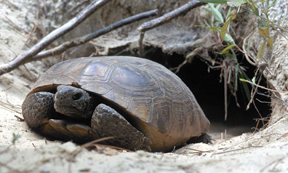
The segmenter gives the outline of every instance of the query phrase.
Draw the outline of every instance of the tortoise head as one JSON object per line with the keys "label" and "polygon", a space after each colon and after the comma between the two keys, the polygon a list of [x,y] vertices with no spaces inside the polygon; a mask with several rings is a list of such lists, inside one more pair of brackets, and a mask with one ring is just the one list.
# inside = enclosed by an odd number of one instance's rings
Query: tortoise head
{"label": "tortoise head", "polygon": [[84,90],[80,88],[72,87],[74,86],[59,85],[57,88],[57,92],[55,93],[54,102],[54,107],[56,111],[62,114],[75,119],[87,118],[91,117],[94,110],[96,106],[93,97],[90,96],[89,93]]}

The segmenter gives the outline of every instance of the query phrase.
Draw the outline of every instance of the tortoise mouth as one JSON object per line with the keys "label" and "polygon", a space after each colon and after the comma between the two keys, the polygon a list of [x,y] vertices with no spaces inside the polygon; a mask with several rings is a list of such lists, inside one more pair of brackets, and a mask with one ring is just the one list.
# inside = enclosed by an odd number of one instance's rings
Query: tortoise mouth
{"label": "tortoise mouth", "polygon": [[[54,107],[55,111],[59,113],[65,117],[67,117],[69,119],[87,119],[87,118],[86,116],[86,118],[82,116],[82,111],[81,111],[75,107],[69,106],[65,106],[61,105],[59,106],[56,104],[54,104]],[[90,117],[88,117],[88,118],[92,118]]]}
{"label": "tortoise mouth", "polygon": [[71,106],[66,106],[54,104],[54,111],[56,112],[56,116],[54,117],[49,118],[51,119],[62,120],[68,122],[70,123],[68,124],[81,124],[90,126],[91,124],[92,113],[91,115],[87,117],[83,116],[83,112],[75,107]]}
{"label": "tortoise mouth", "polygon": [[66,124],[73,125],[73,124],[76,125],[83,125],[91,127],[91,117],[87,118],[83,118],[79,117],[71,116],[64,115],[58,112],[57,117],[50,118],[49,120],[53,120],[66,122]]}

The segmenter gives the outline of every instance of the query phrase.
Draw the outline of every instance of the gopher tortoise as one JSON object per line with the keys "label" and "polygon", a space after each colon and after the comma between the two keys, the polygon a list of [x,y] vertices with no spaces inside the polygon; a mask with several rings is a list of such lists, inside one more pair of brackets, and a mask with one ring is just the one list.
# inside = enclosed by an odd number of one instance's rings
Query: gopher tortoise
{"label": "gopher tortoise", "polygon": [[150,151],[168,151],[176,147],[184,144],[192,139],[206,136],[202,139],[209,139],[206,134],[209,130],[210,124],[189,88],[182,82],[180,78],[163,66],[150,60],[135,57],[117,56],[107,56],[105,57],[87,57],[64,61],[54,65],[43,74],[37,81],[32,91],[28,94],[23,103],[22,108],[22,113],[27,124],[31,129],[40,134],[51,139],[66,141],[72,140],[78,143],[82,143],[108,136],[112,136],[115,138],[105,141],[109,144],[132,150],[144,149]]}

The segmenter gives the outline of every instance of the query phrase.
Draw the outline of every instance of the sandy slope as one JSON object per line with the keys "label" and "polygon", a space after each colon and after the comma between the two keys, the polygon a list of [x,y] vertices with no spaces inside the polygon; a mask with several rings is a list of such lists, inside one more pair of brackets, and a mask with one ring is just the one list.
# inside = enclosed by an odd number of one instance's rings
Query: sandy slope
{"label": "sandy slope", "polygon": [[[71,160],[71,153],[80,147],[70,142],[65,143],[48,141],[41,137],[31,132],[27,127],[25,123],[18,120],[15,115],[21,116],[21,105],[33,82],[45,68],[41,63],[28,64],[26,66],[0,77],[0,172],[180,172],[270,172],[288,172],[288,146],[286,134],[288,130],[287,118],[281,118],[278,122],[264,130],[254,135],[249,134],[245,134],[226,140],[216,140],[214,144],[210,145],[204,144],[196,144],[187,146],[172,153],[151,153],[140,151],[131,153],[125,152],[121,153],[109,150],[102,154],[98,152],[84,150],[77,154],[75,158]],[[27,25],[26,21],[33,21],[35,16],[31,12],[30,1],[16,1],[9,0],[17,6],[7,5],[8,1],[0,1],[0,64],[6,63],[22,51],[23,46],[28,37],[28,34],[31,30],[31,25]],[[19,31],[9,23],[8,19],[23,29]],[[20,135],[22,136],[12,145],[13,135]],[[26,72],[29,68],[30,73]]]}

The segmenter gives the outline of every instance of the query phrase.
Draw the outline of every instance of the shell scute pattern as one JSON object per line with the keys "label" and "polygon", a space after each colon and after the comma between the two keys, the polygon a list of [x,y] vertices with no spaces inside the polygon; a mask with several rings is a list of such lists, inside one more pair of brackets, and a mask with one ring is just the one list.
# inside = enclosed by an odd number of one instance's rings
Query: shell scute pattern
{"label": "shell scute pattern", "polygon": [[[66,84],[70,85],[75,81],[83,89],[102,96],[127,110],[143,121],[156,128],[160,131],[169,135],[178,137],[180,133],[185,138],[187,138],[195,133],[202,133],[201,126],[199,121],[207,121],[204,114],[193,95],[186,85],[173,73],[161,65],[145,59],[130,57],[120,57],[102,57],[80,58],[60,63],[49,69],[46,73],[35,85],[36,88],[47,85],[56,84]],[[202,123],[206,125],[208,123]]]}

